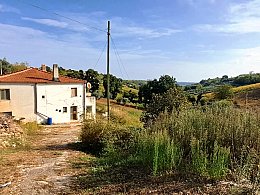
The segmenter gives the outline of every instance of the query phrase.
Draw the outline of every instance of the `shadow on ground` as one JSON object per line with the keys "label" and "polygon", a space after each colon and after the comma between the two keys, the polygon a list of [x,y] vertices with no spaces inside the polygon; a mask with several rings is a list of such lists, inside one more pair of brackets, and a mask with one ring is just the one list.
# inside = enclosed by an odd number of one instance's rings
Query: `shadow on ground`
{"label": "shadow on ground", "polygon": [[[135,166],[134,164],[126,166],[127,165],[117,165],[109,166],[102,161],[102,159],[94,156],[86,155],[71,162],[73,169],[77,169],[78,171],[74,178],[74,191],[83,192],[89,194],[118,194],[122,193],[127,194],[195,194],[230,194],[228,186],[218,186],[218,183],[208,179],[199,177],[193,174],[171,173],[166,176],[155,176],[151,175],[149,170],[145,167]],[[86,151],[86,149],[81,147],[80,143],[67,144],[69,148],[75,150]]]}

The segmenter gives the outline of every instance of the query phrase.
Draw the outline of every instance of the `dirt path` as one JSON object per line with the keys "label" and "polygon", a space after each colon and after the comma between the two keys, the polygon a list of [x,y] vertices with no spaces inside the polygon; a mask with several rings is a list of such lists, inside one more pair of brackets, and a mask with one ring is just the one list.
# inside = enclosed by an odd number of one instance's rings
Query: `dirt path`
{"label": "dirt path", "polygon": [[72,126],[60,127],[45,127],[33,143],[32,149],[27,151],[17,152],[13,157],[9,155],[9,161],[12,162],[19,161],[16,163],[16,168],[13,172],[14,177],[11,175],[12,184],[8,187],[6,187],[2,193],[11,194],[35,195],[42,194],[40,195],[49,194],[72,194],[70,186],[72,178],[74,174],[70,168],[69,157],[80,155],[80,152],[73,150],[68,147],[68,143],[75,143],[78,139],[78,134],[80,130],[80,126],[74,125]]}

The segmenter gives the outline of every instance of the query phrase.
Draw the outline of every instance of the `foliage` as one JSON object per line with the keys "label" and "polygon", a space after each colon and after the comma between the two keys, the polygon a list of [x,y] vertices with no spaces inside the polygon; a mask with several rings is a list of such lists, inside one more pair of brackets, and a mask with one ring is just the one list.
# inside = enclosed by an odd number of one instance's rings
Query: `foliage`
{"label": "foliage", "polygon": [[99,84],[100,86],[101,79],[98,72],[92,69],[88,69],[85,73],[84,80],[88,80],[86,81],[91,83],[91,88],[90,90],[92,93],[98,90],[99,88]]}
{"label": "foliage", "polygon": [[[120,78],[115,77],[117,76],[110,75],[109,78],[110,88],[109,86],[110,94],[110,98],[115,99],[117,95],[121,90],[122,86],[122,79]],[[105,98],[107,95],[107,76],[106,73],[103,77],[103,84],[105,91]]]}
{"label": "foliage", "polygon": [[96,154],[100,154],[103,150],[105,146],[106,137],[109,131],[110,131],[113,129],[111,125],[107,123],[107,121],[102,120],[98,120],[98,123],[94,121],[90,120],[88,121],[84,121],[81,132],[80,137],[80,141],[81,141],[84,148],[85,149],[89,152]]}
{"label": "foliage", "polygon": [[234,93],[233,94],[232,86],[228,85],[224,85],[217,87],[215,93],[215,97],[220,100],[227,99],[228,99],[232,98]]}
{"label": "foliage", "polygon": [[7,58],[2,58],[4,59],[0,59],[0,63],[2,66],[2,73],[4,74],[8,74],[23,70],[27,68],[28,67],[28,63],[24,62],[19,63],[17,62],[14,64],[9,63],[6,59]]}
{"label": "foliage", "polygon": [[138,102],[138,90],[136,89],[125,86],[123,86],[122,89],[123,97],[129,99],[130,102],[134,103]]}
{"label": "foliage", "polygon": [[[100,150],[101,160],[106,170],[111,168],[113,170],[117,167],[129,168],[134,167],[146,174],[160,175],[175,172],[181,172],[187,174],[194,174],[205,177],[215,179],[220,179],[225,177],[230,173],[237,178],[250,180],[258,186],[260,172],[258,168],[260,161],[260,133],[259,129],[260,125],[259,115],[248,110],[244,111],[232,108],[234,107],[225,100],[213,104],[209,106],[197,107],[190,107],[187,109],[182,109],[178,112],[164,112],[159,115],[152,125],[145,129],[139,128],[129,125],[127,117],[130,113],[123,115],[120,110],[113,113],[109,124],[98,121],[91,127],[85,129],[92,129],[94,132],[102,132],[102,136],[98,133],[94,137],[102,144],[102,149]],[[89,142],[94,139],[84,139]],[[98,128],[103,130],[97,130]]]}
{"label": "foliage", "polygon": [[139,89],[139,87],[146,84],[148,82],[144,80],[123,80],[123,85],[127,86],[127,87],[135,89]]}
{"label": "foliage", "polygon": [[180,87],[173,87],[175,88],[170,88],[168,91],[161,95],[154,95],[151,102],[147,105],[146,109],[142,116],[141,120],[147,125],[151,124],[159,115],[159,114],[164,112],[166,111],[170,113],[173,112],[178,112],[188,105],[187,97],[183,91]]}
{"label": "foliage", "polygon": [[257,74],[249,73],[251,74],[246,74],[240,75],[234,78],[234,84],[239,86],[243,85],[247,85],[251,84],[260,83],[260,73],[255,73]]}
{"label": "foliage", "polygon": [[159,78],[159,80],[155,79],[151,81],[147,81],[147,84],[144,85],[140,87],[138,95],[139,95],[139,102],[146,104],[150,103],[152,101],[153,95],[154,94],[162,94],[164,93],[171,88],[175,87],[176,85],[176,79],[168,75],[164,75]]}
{"label": "foliage", "polygon": [[37,122],[26,122],[28,123],[21,124],[21,126],[26,134],[26,135],[30,135],[29,136],[37,134],[38,131],[41,130],[42,127],[37,124]]}

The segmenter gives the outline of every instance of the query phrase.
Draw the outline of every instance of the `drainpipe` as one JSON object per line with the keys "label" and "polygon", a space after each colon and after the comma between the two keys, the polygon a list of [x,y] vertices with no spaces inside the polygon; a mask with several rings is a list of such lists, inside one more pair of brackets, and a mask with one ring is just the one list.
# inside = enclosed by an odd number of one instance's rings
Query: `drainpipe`
{"label": "drainpipe", "polygon": [[86,83],[84,80],[83,89],[83,118],[85,121],[86,117],[86,104],[85,106],[86,102]]}
{"label": "drainpipe", "polygon": [[35,83],[34,88],[34,92],[35,104],[35,108],[36,120],[37,122],[37,116],[38,112],[37,101],[38,103],[37,98],[37,83]]}

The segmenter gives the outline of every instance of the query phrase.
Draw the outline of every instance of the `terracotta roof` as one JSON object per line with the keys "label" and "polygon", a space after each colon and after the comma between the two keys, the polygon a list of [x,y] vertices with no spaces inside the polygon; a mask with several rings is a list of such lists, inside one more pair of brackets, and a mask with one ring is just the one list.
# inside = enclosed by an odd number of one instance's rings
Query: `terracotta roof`
{"label": "terracotta roof", "polygon": [[52,73],[47,72],[40,70],[36,68],[28,68],[28,69],[6,75],[0,76],[0,83],[48,83],[52,84],[65,83],[84,83],[85,81],[83,80],[72,78],[64,76],[59,75],[59,82],[56,82],[52,80],[53,76]]}

